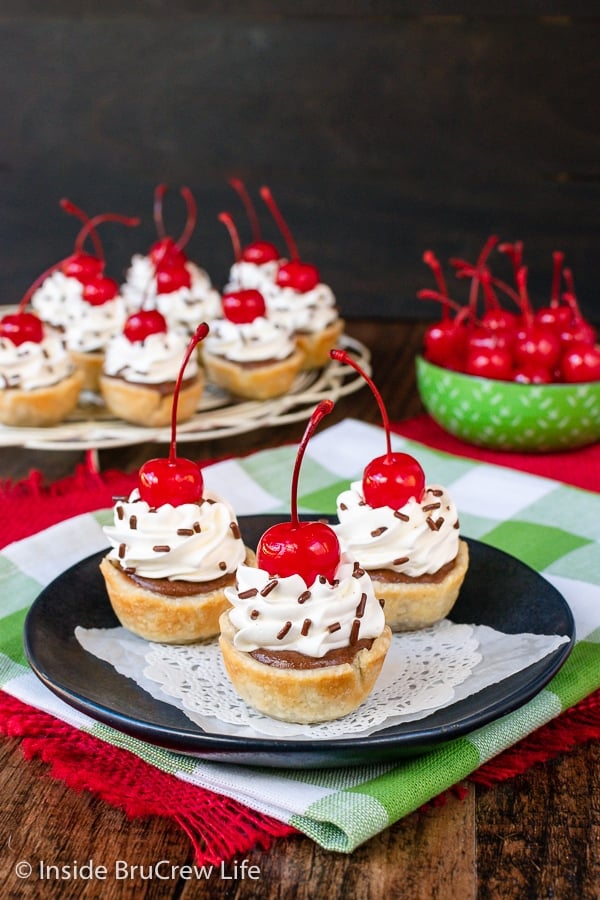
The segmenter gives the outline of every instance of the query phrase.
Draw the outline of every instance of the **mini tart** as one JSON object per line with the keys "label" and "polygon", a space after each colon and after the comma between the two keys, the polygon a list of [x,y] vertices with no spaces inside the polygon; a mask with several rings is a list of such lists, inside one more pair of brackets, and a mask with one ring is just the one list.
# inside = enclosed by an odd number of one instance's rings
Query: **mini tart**
{"label": "mini tart", "polygon": [[260,363],[245,364],[231,361],[224,357],[209,352],[203,347],[202,360],[208,378],[222,388],[239,397],[254,400],[265,400],[280,396],[288,392],[303,365],[304,357],[302,352],[297,349],[289,356],[282,360],[272,360],[264,364]]}
{"label": "mini tart", "polygon": [[[216,636],[219,632],[219,618],[230,606],[224,592],[226,585],[203,592],[202,583],[198,583],[196,593],[182,596],[172,596],[158,593],[142,586],[133,580],[114,562],[105,556],[100,563],[100,567],[112,607],[121,624],[130,631],[147,640],[163,643],[186,644]],[[256,566],[256,558],[252,549],[246,548],[245,565]],[[233,584],[235,580],[235,572],[231,574],[226,580]]]}
{"label": "mini tart", "polygon": [[323,667],[307,668],[280,668],[257,661],[250,653],[237,650],[233,644],[235,629],[226,610],[221,616],[219,642],[226,670],[234,688],[242,699],[262,714],[287,722],[308,724],[328,721],[339,718],[357,709],[367,698],[375,684],[391,642],[391,630],[387,625],[380,636],[374,639],[371,647],[358,650],[351,662]]}
{"label": "mini tart", "polygon": [[98,393],[100,389],[100,377],[102,373],[104,361],[104,353],[100,351],[85,352],[69,350],[69,354],[77,368],[81,371],[83,378],[82,390],[92,391]]}
{"label": "mini tart", "polygon": [[297,346],[304,355],[303,370],[307,370],[324,367],[330,363],[329,352],[337,343],[344,330],[345,322],[340,318],[334,321],[323,330],[315,333],[305,332],[295,332],[294,337]]}
{"label": "mini tart", "polygon": [[17,388],[0,389],[0,422],[6,425],[24,427],[46,427],[60,424],[76,407],[83,382],[83,375],[77,369],[71,375],[52,385],[28,390]]}
{"label": "mini tart", "polygon": [[384,608],[386,622],[394,632],[413,631],[428,627],[446,617],[454,606],[467,571],[469,563],[469,552],[467,543],[460,539],[458,553],[451,567],[441,580],[426,580],[428,576],[423,576],[421,580],[408,580],[404,582],[378,580],[376,573],[371,573],[376,596],[385,601]]}
{"label": "mini tart", "polygon": [[[165,392],[151,386],[128,382],[121,378],[102,374],[99,383],[101,393],[108,410],[117,417],[133,424],[152,427],[164,427],[170,425],[173,396],[173,391]],[[193,379],[183,384],[179,397],[177,412],[177,421],[181,422],[191,418],[197,410],[204,389],[204,378],[199,372]]]}

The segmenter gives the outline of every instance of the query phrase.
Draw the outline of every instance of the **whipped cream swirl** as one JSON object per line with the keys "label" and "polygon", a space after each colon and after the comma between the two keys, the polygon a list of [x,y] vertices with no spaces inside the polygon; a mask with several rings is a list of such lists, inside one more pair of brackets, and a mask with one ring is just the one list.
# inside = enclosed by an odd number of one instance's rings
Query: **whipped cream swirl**
{"label": "whipped cream swirl", "polygon": [[219,319],[211,323],[211,330],[202,344],[207,353],[224,357],[233,362],[244,363],[286,359],[295,351],[295,344],[291,334],[286,326],[278,322],[260,316],[249,323],[237,324],[225,319]]}
{"label": "whipped cream swirl", "polygon": [[84,285],[76,278],[66,276],[58,270],[50,275],[32,296],[31,305],[42,320],[50,325],[63,331],[67,347],[71,350],[82,352],[93,352],[102,351],[110,339],[122,329],[126,316],[124,300],[120,295],[102,304],[94,305],[86,301],[83,296]]}
{"label": "whipped cream swirl", "polygon": [[[188,344],[188,339],[183,333],[170,331],[152,334],[143,340],[132,342],[123,334],[116,335],[107,345],[104,362],[104,372],[108,375],[118,377],[130,382],[150,385],[175,382]],[[193,353],[187,365],[185,375],[187,379],[197,376],[198,370],[197,358]]]}
{"label": "whipped cream swirl", "polygon": [[39,317],[45,322],[57,328],[62,328],[66,327],[72,308],[79,308],[83,302],[83,285],[77,278],[66,276],[61,270],[56,270],[49,275],[31,297],[31,305]]}
{"label": "whipped cream swirl", "polygon": [[141,499],[137,487],[126,500],[117,500],[114,509],[114,524],[103,529],[112,547],[108,557],[117,561],[124,570],[131,569],[143,577],[197,583],[210,581],[234,572],[245,559],[246,552],[234,511],[228,503],[216,494],[206,490],[202,502],[178,505],[165,504],[153,509]]}
{"label": "whipped cream swirl", "polygon": [[74,370],[74,365],[61,336],[56,333],[47,333],[40,343],[27,341],[16,347],[9,339],[0,338],[0,389],[11,389],[31,390],[48,387],[61,381],[70,376]]}
{"label": "whipped cream swirl", "polygon": [[229,615],[235,630],[234,645],[239,651],[250,652],[258,649],[295,651],[309,657],[319,658],[329,651],[352,646],[357,640],[378,638],[386,625],[383,610],[374,594],[372,581],[366,572],[347,556],[342,556],[333,584],[319,578],[309,587],[299,574],[281,578],[272,578],[266,571],[242,565],[238,568],[236,587],[225,589],[226,597],[232,606]]}
{"label": "whipped cream swirl", "polygon": [[126,280],[121,289],[128,311],[132,312],[142,308],[154,308],[159,310],[165,317],[170,327],[185,330],[188,334],[192,334],[199,322],[208,321],[220,315],[221,309],[221,300],[219,292],[214,288],[207,272],[191,261],[184,263],[192,281],[190,287],[182,287],[170,293],[158,294],[155,275],[156,269],[149,257],[138,254],[132,258],[131,264],[126,274]]}
{"label": "whipped cream swirl", "polygon": [[282,261],[274,260],[259,264],[243,260],[239,260],[230,267],[228,283],[223,292],[224,293],[242,289],[256,289],[264,293],[274,287],[278,269]]}
{"label": "whipped cream swirl", "polygon": [[366,570],[385,569],[415,577],[426,574],[433,574],[457,556],[459,544],[458,515],[455,505],[446,489],[436,485],[428,486],[420,503],[412,497],[398,512],[387,506],[373,508],[367,504],[362,493],[362,482],[353,482],[348,490],[341,493],[337,499],[338,525],[333,526],[342,549],[352,554]]}
{"label": "whipped cream swirl", "polygon": [[330,287],[320,282],[311,290],[303,293],[288,287],[282,288],[274,284],[271,288],[265,290],[264,295],[268,313],[273,320],[283,324],[293,332],[314,333],[320,332],[339,318],[335,297]]}

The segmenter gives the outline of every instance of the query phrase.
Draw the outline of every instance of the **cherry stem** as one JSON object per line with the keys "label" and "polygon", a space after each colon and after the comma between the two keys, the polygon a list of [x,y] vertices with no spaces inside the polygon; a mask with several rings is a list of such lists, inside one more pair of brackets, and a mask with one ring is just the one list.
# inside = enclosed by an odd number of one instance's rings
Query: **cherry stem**
{"label": "cherry stem", "polygon": [[292,523],[295,527],[299,526],[298,507],[297,497],[300,468],[306,447],[312,435],[323,418],[333,410],[334,403],[331,399],[327,399],[320,402],[313,412],[311,416],[299,446],[292,476],[291,489],[291,519]]}
{"label": "cherry stem", "polygon": [[436,281],[440,294],[447,296],[448,294],[447,287],[441,265],[431,249],[424,252],[422,259],[426,263],[432,271]]}
{"label": "cherry stem", "polygon": [[512,264],[515,281],[517,281],[518,273],[522,265],[523,251],[523,244],[520,240],[513,244],[504,242],[498,245],[498,250],[508,256]]}
{"label": "cherry stem", "polygon": [[252,235],[255,242],[261,239],[261,232],[258,219],[255,208],[244,183],[241,179],[231,178],[228,182],[238,194],[245,208],[246,214],[251,226]]}
{"label": "cherry stem", "polygon": [[484,268],[481,273],[481,282],[484,294],[485,302],[488,309],[499,309],[500,305],[492,286],[492,278],[488,269]]}
{"label": "cherry stem", "polygon": [[[67,198],[62,198],[59,202],[59,204],[64,211],[79,218],[84,225],[89,222],[89,217],[85,212],[74,204]],[[104,254],[102,244],[99,236],[95,228],[91,231],[90,236],[93,242],[96,255],[98,259],[104,262]]]}
{"label": "cherry stem", "polygon": [[238,232],[232,217],[228,212],[220,212],[218,218],[226,227],[229,233],[233,248],[234,256],[236,262],[241,261],[242,251],[241,244]]}
{"label": "cherry stem", "polygon": [[77,238],[75,246],[76,252],[81,252],[86,239],[96,228],[100,224],[109,221],[117,222],[128,227],[134,227],[140,225],[140,219],[137,217],[128,217],[114,213],[106,213],[94,217],[88,220],[88,221],[81,230]]}
{"label": "cherry stem", "polygon": [[520,296],[522,313],[527,325],[531,325],[533,321],[533,314],[527,290],[527,280],[528,270],[526,266],[521,266],[516,274],[516,278]]}
{"label": "cherry stem", "polygon": [[423,300],[431,300],[442,303],[444,307],[444,318],[448,318],[448,309],[452,309],[458,313],[464,309],[460,305],[451,299],[448,295],[429,289],[422,289],[417,292],[417,298]]}
{"label": "cherry stem", "polygon": [[382,418],[386,437],[387,455],[390,456],[392,452],[391,443],[390,425],[388,415],[381,394],[370,377],[360,366],[346,351],[334,347],[330,352],[330,358],[349,365],[357,371],[364,379],[370,388],[378,404]]}
{"label": "cherry stem", "polygon": [[550,304],[553,308],[559,305],[561,276],[564,259],[564,254],[560,251],[554,251],[552,255],[553,263],[553,268],[551,294],[551,300]]}
{"label": "cherry stem", "polygon": [[164,238],[166,235],[163,216],[163,199],[168,187],[164,184],[160,184],[156,186],[154,194],[153,215],[155,225],[159,238]]}
{"label": "cherry stem", "polygon": [[571,308],[575,319],[578,323],[583,321],[583,317],[576,295],[573,274],[571,268],[565,268],[563,273],[567,288],[567,289],[563,296],[565,300]]}
{"label": "cherry stem", "polygon": [[199,342],[205,338],[209,331],[209,326],[203,322],[196,329],[189,343],[180,368],[174,390],[173,398],[171,424],[171,435],[169,459],[169,464],[174,464],[176,459],[176,435],[177,411],[179,396],[185,370],[192,353]]}
{"label": "cherry stem", "polygon": [[296,244],[290,230],[275,201],[270,190],[267,186],[260,187],[260,194],[272,215],[282,235],[290,253],[290,257],[294,260],[299,260],[299,255]]}
{"label": "cherry stem", "polygon": [[187,209],[187,214],[186,223],[183,231],[176,243],[176,247],[181,251],[188,243],[195,228],[197,219],[197,208],[195,199],[190,189],[186,185],[179,190],[185,201]]}

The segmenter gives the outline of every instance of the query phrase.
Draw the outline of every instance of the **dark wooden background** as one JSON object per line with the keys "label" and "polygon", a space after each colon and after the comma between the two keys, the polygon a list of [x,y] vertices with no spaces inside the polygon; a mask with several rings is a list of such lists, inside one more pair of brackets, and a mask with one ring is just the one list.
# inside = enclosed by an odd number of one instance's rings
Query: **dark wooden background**
{"label": "dark wooden background", "polygon": [[[433,284],[420,256],[430,247],[444,260],[453,254],[474,258],[489,233],[524,241],[532,286],[539,303],[549,296],[551,251],[565,250],[587,316],[600,323],[600,27],[600,9],[593,3],[487,2],[484,14],[468,12],[478,4],[424,4],[387,0],[324,3],[313,0],[169,0],[152,2],[0,0],[0,245],[1,303],[15,303],[42,269],[69,253],[78,225],[57,207],[64,194],[92,214],[108,210],[145,217],[136,234],[113,224],[102,229],[111,275],[119,277],[131,253],[153,240],[152,193],[155,183],[190,184],[199,205],[199,223],[189,250],[221,286],[231,258],[230,238],[215,216],[228,207],[245,227],[240,203],[226,180],[241,175],[253,190],[268,182],[292,228],[303,257],[319,265],[324,279],[334,286],[344,316],[436,317],[438,309],[415,300],[417,288]],[[182,225],[183,204],[175,191],[167,196],[166,225],[176,234]],[[269,215],[263,216],[267,237],[275,235]],[[456,285],[457,298],[464,298],[464,286]]]}

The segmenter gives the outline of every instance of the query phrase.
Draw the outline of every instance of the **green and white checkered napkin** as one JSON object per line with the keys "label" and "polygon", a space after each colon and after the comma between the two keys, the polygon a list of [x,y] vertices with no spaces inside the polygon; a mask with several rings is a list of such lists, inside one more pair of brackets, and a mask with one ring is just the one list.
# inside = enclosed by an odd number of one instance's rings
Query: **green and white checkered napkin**
{"label": "green and white checkered napkin", "polygon": [[[14,696],[108,742],[128,749],[159,768],[189,782],[224,794],[299,829],[326,848],[347,852],[464,778],[488,760],[600,688],[600,495],[520,472],[451,456],[394,436],[393,447],[416,455],[425,470],[428,482],[447,485],[460,512],[462,534],[491,544],[517,557],[544,575],[568,600],[576,619],[577,643],[565,665],[544,690],[522,708],[462,738],[456,739],[422,756],[391,764],[315,770],[264,769],[203,761],[154,747],[97,723],[59,701],[28,669],[23,656],[21,636],[25,612],[42,588],[73,563],[107,546],[100,526],[110,519],[110,511],[81,515],[6,547],[0,555],[0,687]],[[352,480],[360,479],[365,463],[386,451],[382,430],[349,419],[342,424],[322,429],[310,442],[301,471],[300,508],[305,512],[334,513],[336,495]],[[228,498],[241,516],[262,513],[287,513],[295,447],[258,452],[241,460],[229,460],[204,468],[205,483]]]}

